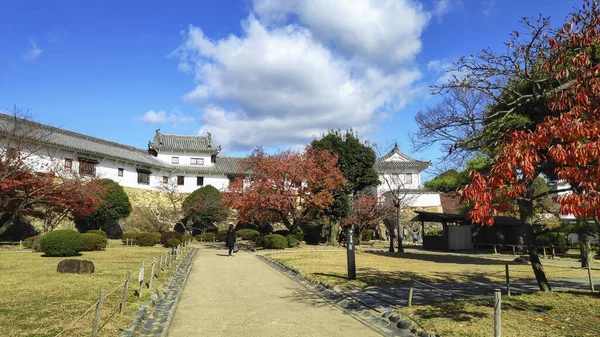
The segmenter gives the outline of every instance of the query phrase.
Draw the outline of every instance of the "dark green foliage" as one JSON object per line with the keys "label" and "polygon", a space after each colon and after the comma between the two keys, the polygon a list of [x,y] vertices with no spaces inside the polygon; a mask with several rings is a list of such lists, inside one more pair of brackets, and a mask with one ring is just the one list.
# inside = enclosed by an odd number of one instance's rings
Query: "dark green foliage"
{"label": "dark green foliage", "polygon": [[298,245],[299,243],[299,242],[296,236],[290,234],[285,237],[287,241],[289,247],[294,247]]}
{"label": "dark green foliage", "polygon": [[561,234],[556,232],[549,232],[537,236],[535,239],[535,244],[538,246],[568,246],[568,240],[567,236]]}
{"label": "dark green foliage", "polygon": [[173,231],[169,232],[163,233],[161,235],[160,243],[166,247],[167,247],[168,240],[173,239],[177,239],[180,243],[182,240],[183,236],[181,233]]}
{"label": "dark green foliage", "polygon": [[321,234],[323,225],[322,224],[310,223],[305,226],[304,231],[304,240],[307,244],[314,245],[318,245],[320,242],[322,238]]}
{"label": "dark green foliage", "polygon": [[427,236],[437,236],[439,234],[439,230],[437,229],[433,229],[428,231],[424,234]]}
{"label": "dark green foliage", "polygon": [[273,231],[272,234],[277,234],[285,237],[286,236],[292,233],[288,230],[276,230],[278,231]]}
{"label": "dark green foliage", "polygon": [[182,242],[192,241],[195,238],[190,234],[184,234],[182,238]]}
{"label": "dark green foliage", "polygon": [[324,135],[321,139],[311,141],[311,147],[318,149],[329,150],[338,155],[338,165],[348,182],[347,194],[357,192],[369,187],[373,187],[379,185],[379,179],[377,174],[373,167],[376,160],[376,155],[372,148],[365,144],[361,143],[356,134],[351,129],[344,132],[337,130],[330,130],[328,134]]}
{"label": "dark green foliage", "polygon": [[175,238],[171,238],[167,240],[165,244],[162,245],[166,248],[174,248],[181,244],[181,240]]}
{"label": "dark green foliage", "polygon": [[361,240],[365,242],[370,242],[373,234],[373,230],[371,229],[366,229],[361,232]]}
{"label": "dark green foliage", "polygon": [[161,238],[160,234],[150,233],[137,233],[136,240],[137,242],[140,246],[151,247],[155,245],[160,243]]}
{"label": "dark green foliage", "polygon": [[223,221],[228,217],[229,210],[223,201],[220,191],[211,185],[207,185],[196,190],[186,197],[182,205],[182,208],[186,216],[190,218],[194,223],[205,224],[211,224]]}
{"label": "dark green foliage", "polygon": [[196,236],[195,239],[199,242],[210,242],[215,241],[216,237],[216,234],[212,232],[208,232]]}
{"label": "dark green foliage", "polygon": [[353,240],[354,245],[358,245],[357,246],[361,244],[361,237],[359,236],[355,236],[354,235]]}
{"label": "dark green foliage", "polygon": [[284,249],[288,246],[288,242],[286,238],[286,237],[283,236],[278,234],[271,234],[264,236],[261,241],[262,247],[266,249]]}
{"label": "dark green foliage", "polygon": [[110,179],[99,179],[94,182],[106,188],[105,192],[102,196],[102,206],[89,218],[96,220],[118,220],[126,217],[131,213],[132,207],[128,196],[125,192],[122,186]]}
{"label": "dark green foliage", "polygon": [[424,183],[425,188],[432,191],[443,192],[450,192],[458,190],[471,182],[470,176],[470,172],[477,171],[486,174],[489,172],[491,163],[487,158],[481,157],[477,157],[467,161],[465,169],[459,173],[455,170],[449,170],[442,173],[440,175],[429,181]]}
{"label": "dark green foliage", "polygon": [[80,235],[83,239],[82,246],[82,251],[94,251],[105,250],[107,243],[107,238],[101,235],[96,234],[92,233],[85,233]]}
{"label": "dark green foliage", "polygon": [[236,231],[236,235],[244,240],[248,240],[256,242],[260,236],[260,232],[256,230],[250,229],[244,229]]}
{"label": "dark green foliage", "polygon": [[121,239],[123,243],[123,244],[127,244],[127,239],[129,239],[129,244],[132,244],[131,240],[133,240],[133,244],[138,244],[137,241],[137,236],[141,233],[133,232],[125,232],[124,234],[123,232]]}
{"label": "dark green foliage", "polygon": [[107,233],[102,230],[89,230],[85,233],[94,234],[100,235],[108,239]]}
{"label": "dark green foliage", "polygon": [[[6,241],[13,242],[26,239],[26,238],[38,235],[40,233],[26,220],[19,217],[13,221],[13,222],[4,233],[0,234],[0,241]],[[11,216],[11,214],[4,214],[0,219],[0,224],[6,223]]]}
{"label": "dark green foliage", "polygon": [[304,239],[304,233],[300,227],[297,227],[294,234],[298,242],[299,241],[303,241]]}
{"label": "dark green foliage", "polygon": [[217,234],[216,235],[216,241],[220,241],[221,242],[225,241],[227,236],[228,230],[219,230]]}
{"label": "dark green foliage", "polygon": [[65,229],[63,230],[56,230],[46,234],[41,238],[40,244],[41,250],[48,256],[76,256],[83,248],[83,240],[82,236],[79,232],[72,230]]}
{"label": "dark green foliage", "polygon": [[24,247],[31,249],[35,252],[39,252],[41,251],[40,242],[42,236],[40,235],[37,235],[26,238],[23,242]]}

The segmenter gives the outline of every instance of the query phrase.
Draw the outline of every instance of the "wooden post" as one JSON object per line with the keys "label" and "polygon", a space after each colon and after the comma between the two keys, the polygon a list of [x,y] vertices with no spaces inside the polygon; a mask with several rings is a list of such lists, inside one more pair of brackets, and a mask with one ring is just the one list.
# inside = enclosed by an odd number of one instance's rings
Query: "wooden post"
{"label": "wooden post", "polygon": [[494,251],[494,254],[498,254],[496,245],[494,243],[493,247]]}
{"label": "wooden post", "polygon": [[152,289],[152,283],[154,275],[155,270],[156,258],[153,258],[152,262],[150,278],[148,286],[149,289]]}
{"label": "wooden post", "polygon": [[414,281],[412,279],[410,280],[409,289],[408,306],[412,306],[412,301],[414,285]]}
{"label": "wooden post", "polygon": [[163,265],[163,257],[164,256],[160,255],[159,263],[158,274],[157,272],[157,277],[160,277],[161,276],[161,272]]}
{"label": "wooden post", "polygon": [[509,269],[509,264],[507,263],[505,264],[506,284],[507,292],[507,296],[511,296],[510,284]]}
{"label": "wooden post", "polygon": [[494,337],[501,337],[501,290],[499,289],[495,289],[494,294]]}
{"label": "wooden post", "polygon": [[594,285],[591,272],[591,268],[592,260],[589,260],[587,264],[588,276],[589,281],[590,285],[591,292],[595,292]]}
{"label": "wooden post", "polygon": [[129,283],[131,276],[131,272],[129,271],[128,270],[124,288],[121,305],[120,306],[120,314],[123,314],[124,310],[125,310],[128,292]]}
{"label": "wooden post", "polygon": [[144,278],[144,263],[142,260],[142,264],[139,273],[138,277],[139,289],[139,294],[138,292],[139,297],[142,297],[143,284]]}
{"label": "wooden post", "polygon": [[547,258],[546,252],[546,248],[544,245],[543,250],[543,257],[546,258]]}
{"label": "wooden post", "polygon": [[19,242],[19,250],[23,250],[23,242],[21,239]]}
{"label": "wooden post", "polygon": [[551,246],[551,258],[554,259],[555,259],[555,250],[554,246]]}
{"label": "wooden post", "polygon": [[98,302],[96,306],[96,310],[93,323],[92,336],[93,337],[97,337],[99,328],[101,310],[102,308],[102,303],[104,295],[104,293],[103,289],[100,289],[99,298]]}
{"label": "wooden post", "polygon": [[512,245],[512,254],[513,256],[516,255],[515,252],[515,247],[516,246]]}

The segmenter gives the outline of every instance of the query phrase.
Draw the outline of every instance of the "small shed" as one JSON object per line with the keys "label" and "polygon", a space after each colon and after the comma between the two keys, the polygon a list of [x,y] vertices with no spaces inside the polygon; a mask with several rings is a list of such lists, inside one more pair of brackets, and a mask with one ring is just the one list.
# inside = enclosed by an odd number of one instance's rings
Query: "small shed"
{"label": "small shed", "polygon": [[[524,245],[526,242],[527,227],[518,219],[508,216],[494,216],[494,226],[480,225],[475,226],[476,233],[474,237],[474,242],[477,244],[484,244],[488,245],[492,244],[507,245]],[[542,226],[540,225],[534,225],[534,229]]]}
{"label": "small shed", "polygon": [[414,211],[418,214],[410,221],[415,222],[421,222],[421,233],[425,234],[425,223],[428,222],[442,224],[442,231],[435,236],[429,235],[423,235],[423,249],[430,250],[468,250],[473,248],[472,237],[472,227],[470,222],[462,216],[457,214],[439,213],[420,211]]}

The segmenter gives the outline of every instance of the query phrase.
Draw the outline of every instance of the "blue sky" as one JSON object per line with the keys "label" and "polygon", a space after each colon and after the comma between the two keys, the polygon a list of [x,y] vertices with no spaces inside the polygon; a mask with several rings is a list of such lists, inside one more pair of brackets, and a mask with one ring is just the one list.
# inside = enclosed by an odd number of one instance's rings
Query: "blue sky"
{"label": "blue sky", "polygon": [[501,48],[509,33],[520,28],[518,21],[524,16],[548,15],[556,25],[581,1],[571,0],[478,0],[474,1],[438,0],[300,0],[278,1],[271,0],[171,1],[24,1],[0,3],[3,18],[0,22],[0,111],[6,111],[15,104],[29,111],[34,120],[105,139],[144,148],[158,127],[164,132],[190,134],[210,132],[228,155],[244,155],[257,144],[275,150],[301,146],[330,128],[354,128],[362,138],[386,146],[397,140],[404,152],[418,159],[435,161],[441,154],[435,148],[415,154],[411,149],[407,134],[415,131],[414,114],[435,101],[427,87],[442,77],[445,64],[486,47]]}

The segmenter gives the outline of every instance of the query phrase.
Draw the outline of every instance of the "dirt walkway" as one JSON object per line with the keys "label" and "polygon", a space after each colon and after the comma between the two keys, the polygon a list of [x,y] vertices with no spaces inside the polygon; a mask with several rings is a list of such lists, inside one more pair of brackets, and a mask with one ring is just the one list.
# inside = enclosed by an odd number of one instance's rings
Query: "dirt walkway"
{"label": "dirt walkway", "polygon": [[235,257],[226,257],[226,249],[218,250],[207,248],[200,248],[183,292],[170,328],[168,336],[173,337],[214,336],[243,337],[256,336],[362,336],[367,337],[380,335],[279,272],[259,260],[249,253],[240,251]]}

